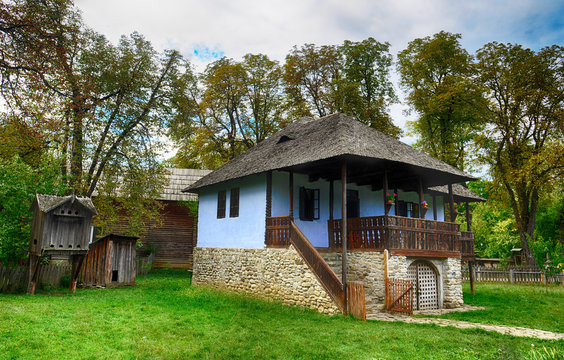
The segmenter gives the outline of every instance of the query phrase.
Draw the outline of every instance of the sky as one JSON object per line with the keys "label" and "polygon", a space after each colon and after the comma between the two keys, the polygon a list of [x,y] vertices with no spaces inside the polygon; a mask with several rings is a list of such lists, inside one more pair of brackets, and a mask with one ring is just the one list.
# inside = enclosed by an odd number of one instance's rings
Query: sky
{"label": "sky", "polygon": [[[282,63],[287,53],[295,46],[311,43],[318,45],[341,44],[344,40],[359,41],[372,37],[381,42],[390,42],[393,58],[412,40],[432,35],[442,30],[462,34],[461,45],[471,53],[491,41],[517,43],[534,50],[554,44],[564,45],[564,0],[419,0],[248,0],[76,0],[76,5],[81,9],[86,25],[116,43],[120,36],[136,31],[144,35],[157,50],[177,49],[201,71],[207,63],[224,56],[238,60],[248,53],[262,53]],[[395,124],[405,129],[405,122],[416,115],[406,115],[407,105],[400,103],[391,107],[391,114]],[[393,71],[392,80],[401,100],[404,96],[398,84],[398,75]],[[407,136],[401,140],[411,144],[414,139]]]}

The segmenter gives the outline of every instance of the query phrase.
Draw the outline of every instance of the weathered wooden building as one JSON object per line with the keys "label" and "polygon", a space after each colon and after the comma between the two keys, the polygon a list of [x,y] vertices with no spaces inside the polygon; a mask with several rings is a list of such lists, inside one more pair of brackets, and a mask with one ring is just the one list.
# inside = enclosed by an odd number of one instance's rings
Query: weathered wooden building
{"label": "weathered wooden building", "polygon": [[115,234],[109,234],[90,244],[88,253],[84,261],[79,276],[79,283],[85,287],[96,286],[109,287],[129,285],[134,285],[136,278],[136,247],[137,237],[124,236]]}
{"label": "weathered wooden building", "polygon": [[28,288],[28,293],[34,293],[41,257],[46,255],[53,259],[67,259],[72,265],[70,290],[74,291],[79,270],[84,257],[88,251],[88,245],[90,241],[92,218],[97,212],[90,198],[82,198],[74,196],[58,196],[37,194],[30,208],[34,215],[32,225],[30,244],[30,280]]}
{"label": "weathered wooden building", "polygon": [[[197,217],[189,211],[188,202],[197,201],[197,194],[184,193],[181,191],[209,173],[209,170],[168,168],[168,181],[162,193],[157,199],[163,206],[162,215],[159,219],[146,223],[146,230],[140,236],[143,243],[152,245],[155,250],[155,260],[152,268],[175,268],[192,269],[192,254],[197,241]],[[122,213],[118,225],[113,229],[113,233],[125,233],[128,226],[128,218]]]}

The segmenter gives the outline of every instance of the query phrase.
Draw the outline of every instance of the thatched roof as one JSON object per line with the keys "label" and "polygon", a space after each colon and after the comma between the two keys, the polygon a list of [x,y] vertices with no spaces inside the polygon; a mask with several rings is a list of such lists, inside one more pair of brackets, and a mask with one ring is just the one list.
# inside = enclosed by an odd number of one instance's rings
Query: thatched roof
{"label": "thatched roof", "polygon": [[98,214],[97,213],[96,209],[90,198],[84,197],[77,197],[74,195],[64,196],[60,196],[41,194],[36,194],[33,205],[35,203],[39,210],[46,213],[56,208],[65,203],[70,202],[77,202],[90,211],[94,214]]}
{"label": "thatched roof", "polygon": [[[471,191],[471,190],[459,184],[453,184],[452,188],[454,200],[456,202],[482,202],[487,200],[485,199]],[[429,192],[438,194],[439,195],[448,195],[448,188],[447,184],[442,186],[438,186],[429,188]]]}
{"label": "thatched roof", "polygon": [[188,187],[183,191],[196,192],[201,188],[234,179],[275,170],[289,170],[307,174],[313,178],[340,179],[340,164],[343,159],[347,161],[350,182],[376,185],[381,180],[384,170],[388,170],[391,185],[404,186],[401,182],[417,184],[414,180],[419,176],[424,180],[425,187],[472,180],[471,176],[414,148],[363,124],[356,120],[343,114],[334,114],[318,119],[305,117],[298,119],[280,131]]}

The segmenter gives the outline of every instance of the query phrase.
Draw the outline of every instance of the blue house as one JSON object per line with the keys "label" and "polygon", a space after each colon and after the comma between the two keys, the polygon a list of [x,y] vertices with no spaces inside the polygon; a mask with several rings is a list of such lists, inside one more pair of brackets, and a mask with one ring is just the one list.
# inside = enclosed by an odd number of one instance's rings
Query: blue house
{"label": "blue house", "polygon": [[326,313],[347,312],[347,282],[356,282],[363,286],[366,311],[379,311],[385,307],[406,303],[406,298],[394,299],[385,289],[393,280],[404,281],[413,287],[407,304],[416,310],[461,306],[462,298],[460,269],[462,260],[470,260],[473,256],[473,234],[460,231],[459,224],[454,223],[457,202],[483,200],[457,183],[473,180],[471,176],[342,114],[336,114],[317,119],[301,118],[184,190],[199,194],[198,245],[194,252],[193,283],[233,289],[276,299],[285,303],[307,306]]}

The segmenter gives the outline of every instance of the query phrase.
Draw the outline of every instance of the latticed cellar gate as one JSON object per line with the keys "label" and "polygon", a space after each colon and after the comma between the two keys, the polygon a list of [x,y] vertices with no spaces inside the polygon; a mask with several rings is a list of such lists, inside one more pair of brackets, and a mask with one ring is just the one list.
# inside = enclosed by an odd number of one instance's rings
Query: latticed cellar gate
{"label": "latticed cellar gate", "polygon": [[413,298],[413,310],[430,310],[439,308],[438,283],[438,275],[430,264],[426,262],[418,261],[411,264],[408,268],[408,280],[414,283],[415,289],[415,294]]}

